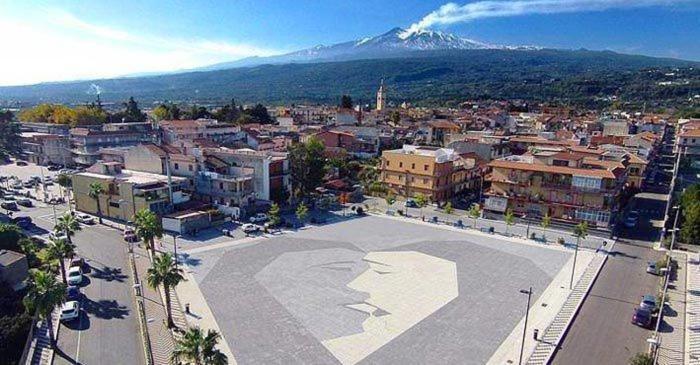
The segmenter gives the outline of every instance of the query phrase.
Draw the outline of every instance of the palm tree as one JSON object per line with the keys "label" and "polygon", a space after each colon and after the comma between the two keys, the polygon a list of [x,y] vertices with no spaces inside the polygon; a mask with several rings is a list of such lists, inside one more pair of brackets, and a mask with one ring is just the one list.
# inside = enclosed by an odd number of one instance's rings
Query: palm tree
{"label": "palm tree", "polygon": [[88,195],[96,201],[97,211],[99,223],[101,224],[103,223],[102,218],[102,214],[100,204],[99,196],[103,193],[104,193],[104,189],[101,184],[97,182],[94,182],[89,185],[89,191]]}
{"label": "palm tree", "polygon": [[205,336],[201,329],[195,327],[187,330],[183,335],[181,339],[177,340],[176,345],[171,357],[171,364],[179,364],[183,362],[191,363],[197,365],[223,365],[228,364],[228,360],[227,356],[215,348],[217,343],[221,338],[220,334],[214,330],[208,330]]}
{"label": "palm tree", "polygon": [[80,224],[77,220],[74,215],[69,212],[65,213],[65,214],[58,218],[56,226],[54,227],[54,231],[62,231],[66,234],[68,243],[73,243],[71,238],[75,233],[76,231],[81,230]]}
{"label": "palm tree", "polygon": [[147,246],[151,251],[152,256],[155,257],[155,248],[154,241],[156,237],[161,238],[163,233],[161,225],[156,214],[147,209],[142,209],[136,213],[134,220],[135,232],[138,237],[145,242]]}
{"label": "palm tree", "polygon": [[585,220],[574,227],[573,233],[577,238],[574,257],[571,276],[570,283],[570,290],[573,289],[573,282],[576,263],[578,248],[579,250],[580,240],[581,238],[585,239],[587,235],[588,231],[588,224]]}
{"label": "palm tree", "polygon": [[168,323],[168,327],[172,327],[173,325],[171,313],[171,307],[169,290],[184,280],[181,269],[175,267],[172,254],[168,253],[163,253],[165,254],[155,257],[152,263],[152,267],[147,270],[147,281],[149,286],[155,289],[160,285],[162,285],[165,292],[165,300]]}
{"label": "palm tree", "polygon": [[477,229],[477,219],[480,217],[481,213],[480,207],[478,203],[473,203],[468,212],[469,217],[473,219],[474,221],[474,229]]}
{"label": "palm tree", "polygon": [[51,315],[55,307],[65,302],[66,294],[66,285],[57,281],[55,276],[51,273],[37,270],[31,272],[31,277],[29,285],[29,289],[23,300],[25,307],[30,311],[36,311],[41,319],[46,321],[49,332],[50,345],[55,348],[55,339],[53,333],[53,325]]}
{"label": "palm tree", "polygon": [[53,259],[57,260],[59,264],[61,271],[63,282],[67,283],[66,276],[65,260],[70,258],[74,256],[75,252],[75,246],[71,243],[64,239],[51,238],[49,244],[47,248],[49,256]]}

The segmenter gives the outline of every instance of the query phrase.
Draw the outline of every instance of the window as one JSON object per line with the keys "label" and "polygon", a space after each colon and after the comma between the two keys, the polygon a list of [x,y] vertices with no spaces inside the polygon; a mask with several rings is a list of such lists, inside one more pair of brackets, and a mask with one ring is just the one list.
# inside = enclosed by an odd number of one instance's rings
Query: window
{"label": "window", "polygon": [[423,178],[423,184],[428,184],[428,179],[427,178]]}
{"label": "window", "polygon": [[193,171],[193,165],[189,164],[188,167],[188,169],[189,171]]}
{"label": "window", "polygon": [[593,177],[573,176],[572,181],[572,186],[581,188],[590,189],[600,189],[601,185],[602,179]]}
{"label": "window", "polygon": [[390,160],[389,162],[387,159],[386,164],[387,167],[390,166]]}
{"label": "window", "polygon": [[400,168],[403,167],[403,163],[401,162],[399,162],[399,166]]}
{"label": "window", "polygon": [[116,208],[120,208],[120,206],[118,202],[116,202],[110,201],[109,203],[110,207]]}
{"label": "window", "polygon": [[412,163],[411,169],[415,169],[415,163]]}
{"label": "window", "polygon": [[179,165],[178,163],[174,163],[174,168],[175,170],[179,170]]}
{"label": "window", "polygon": [[425,164],[427,165],[424,165],[424,171],[427,171],[429,166],[430,165]]}
{"label": "window", "polygon": [[219,184],[219,189],[223,190],[224,189],[224,185],[221,181]]}

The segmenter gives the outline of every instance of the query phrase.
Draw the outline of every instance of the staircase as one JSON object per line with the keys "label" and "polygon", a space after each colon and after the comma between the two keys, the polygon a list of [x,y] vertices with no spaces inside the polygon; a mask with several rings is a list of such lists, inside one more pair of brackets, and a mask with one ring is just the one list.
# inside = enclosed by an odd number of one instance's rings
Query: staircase
{"label": "staircase", "polygon": [[561,340],[569,325],[573,319],[594,281],[607,256],[603,254],[596,254],[579,280],[576,284],[566,300],[566,301],[549,326],[544,330],[543,335],[539,340],[535,349],[528,359],[526,363],[532,365],[548,364],[550,360]]}

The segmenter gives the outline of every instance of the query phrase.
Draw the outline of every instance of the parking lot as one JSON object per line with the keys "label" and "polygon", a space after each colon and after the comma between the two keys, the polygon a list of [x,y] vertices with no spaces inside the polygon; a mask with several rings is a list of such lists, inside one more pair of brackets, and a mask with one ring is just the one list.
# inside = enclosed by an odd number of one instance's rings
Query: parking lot
{"label": "parking lot", "polygon": [[479,364],[487,362],[523,317],[523,297],[518,290],[532,286],[536,288],[533,303],[572,256],[566,251],[508,241],[494,236],[480,235],[373,216],[365,216],[278,235],[225,241],[184,251],[189,274],[193,275],[238,363],[461,363]]}

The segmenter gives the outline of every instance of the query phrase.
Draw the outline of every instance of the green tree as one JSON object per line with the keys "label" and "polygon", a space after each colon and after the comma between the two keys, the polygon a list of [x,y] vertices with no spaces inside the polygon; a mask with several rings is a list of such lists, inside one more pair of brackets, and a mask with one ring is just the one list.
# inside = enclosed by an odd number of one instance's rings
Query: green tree
{"label": "green tree", "polygon": [[99,223],[103,224],[102,215],[100,204],[100,195],[104,193],[104,189],[102,185],[98,182],[94,182],[89,185],[89,190],[88,194],[91,198],[95,200],[96,204],[97,211]]}
{"label": "green tree", "polygon": [[153,257],[152,267],[147,270],[147,282],[149,286],[156,289],[162,284],[165,294],[165,300],[167,319],[167,324],[169,328],[173,327],[170,293],[170,289],[175,287],[184,279],[182,270],[174,265],[173,257],[171,253],[165,253],[161,255]]}
{"label": "green tree", "polygon": [[420,211],[420,213],[419,214],[423,217],[422,209],[426,206],[428,201],[427,197],[423,194],[419,193],[414,196],[414,200]]}
{"label": "green tree", "polygon": [[295,213],[298,220],[303,224],[308,214],[308,208],[303,202],[298,205],[298,206]]}
{"label": "green tree", "polygon": [[10,224],[0,223],[0,249],[3,249],[16,251],[19,249],[18,242],[22,236],[22,232],[16,225]]}
{"label": "green tree", "polygon": [[515,219],[514,215],[513,210],[509,208],[506,212],[504,216],[505,221],[506,225],[506,235],[508,235],[509,231],[509,227],[513,225],[515,223]]}
{"label": "green tree", "polygon": [[234,99],[231,99],[231,103],[223,106],[217,110],[213,113],[213,117],[219,121],[223,122],[232,123],[237,121],[241,115],[240,111],[237,107]]}
{"label": "green tree", "polygon": [[447,202],[444,207],[444,210],[446,214],[452,214],[454,211],[454,209],[451,202]]}
{"label": "green tree", "polygon": [[548,211],[542,218],[542,220],[540,224],[543,230],[543,238],[546,242],[546,229],[550,226],[551,222],[551,216],[550,218]]}
{"label": "green tree", "polygon": [[681,195],[680,200],[680,204],[682,209],[687,209],[694,204],[700,202],[700,184],[693,184],[685,189],[685,190]]}
{"label": "green tree", "polygon": [[646,353],[641,352],[634,355],[634,356],[629,359],[629,365],[652,365],[654,364],[654,360],[652,356]]}
{"label": "green tree", "polygon": [[175,120],[180,119],[181,112],[177,104],[165,102],[159,105],[153,109],[152,113],[153,117],[156,121],[169,120]]}
{"label": "green tree", "polygon": [[196,104],[191,107],[189,111],[185,112],[185,118],[188,119],[192,119],[194,120],[202,118],[210,118],[213,116],[212,115],[205,106],[197,106]]}
{"label": "green tree", "polygon": [[46,250],[48,255],[52,260],[56,260],[59,264],[63,282],[67,283],[66,273],[65,260],[69,259],[73,257],[75,253],[75,246],[71,243],[64,239],[51,238],[48,245]]}
{"label": "green tree", "polygon": [[343,95],[341,96],[340,107],[343,108],[348,109],[352,109],[354,105],[352,98],[348,95]]}
{"label": "green tree", "polygon": [[683,222],[680,233],[681,238],[684,243],[693,244],[700,242],[700,202],[696,202],[694,203],[688,203],[685,208],[682,208]]}
{"label": "green tree", "polygon": [[268,212],[270,226],[275,227],[279,224],[281,219],[280,216],[280,208],[278,204],[276,203],[272,203]]}
{"label": "green tree", "polygon": [[65,302],[66,296],[66,285],[57,281],[55,276],[51,273],[37,270],[31,272],[28,292],[23,300],[25,307],[31,312],[36,311],[41,319],[47,322],[50,343],[53,348],[56,343],[53,333],[52,313],[55,307]]}
{"label": "green tree", "polygon": [[304,143],[297,143],[291,146],[289,150],[290,169],[292,181],[295,189],[299,189],[303,198],[313,191],[318,187],[321,186],[323,178],[325,174],[325,159],[324,155],[325,147],[317,138],[311,137]]}
{"label": "green tree", "polygon": [[390,192],[386,194],[385,199],[386,202],[388,206],[390,206],[394,204],[396,200],[396,197]]}
{"label": "green tree", "polygon": [[200,328],[194,327],[187,330],[180,338],[176,340],[175,348],[171,354],[171,364],[179,364],[183,363],[199,365],[225,365],[229,363],[226,355],[215,348],[221,337],[215,330],[207,330],[206,336]]}
{"label": "green tree", "polygon": [[577,239],[577,247],[579,244],[580,239],[585,239],[588,233],[588,224],[585,220],[575,226],[573,232],[575,237],[576,235]]}
{"label": "green tree", "polygon": [[72,243],[72,237],[77,231],[81,230],[81,226],[75,216],[69,212],[67,212],[59,217],[53,231],[61,231],[66,234],[68,243]]}
{"label": "green tree", "polygon": [[125,121],[130,122],[141,122],[146,121],[146,115],[139,109],[138,104],[132,96],[128,100],[127,102],[123,103],[125,109],[123,113],[124,113],[124,117]]}
{"label": "green tree", "polygon": [[0,111],[0,159],[9,155],[21,152],[20,125],[14,121],[14,114],[10,111]]}
{"label": "green tree", "polygon": [[389,116],[389,120],[393,125],[397,125],[400,123],[401,117],[400,113],[397,111],[395,110],[391,112]]}
{"label": "green tree", "polygon": [[153,257],[156,255],[155,248],[155,238],[161,238],[163,233],[161,224],[156,214],[147,209],[142,209],[136,213],[134,219],[135,233],[147,246],[150,250]]}
{"label": "green tree", "polygon": [[66,174],[58,174],[56,178],[56,181],[58,185],[64,188],[67,188],[72,186],[72,180],[70,176]]}
{"label": "green tree", "polygon": [[249,108],[244,110],[244,114],[250,117],[251,122],[255,123],[266,124],[270,124],[274,122],[273,118],[269,114],[267,108],[260,104],[256,104],[253,108]]}
{"label": "green tree", "polygon": [[474,221],[474,229],[477,229],[477,220],[480,216],[481,214],[481,210],[479,204],[475,203],[470,207],[470,209],[468,212],[469,217],[473,219]]}

